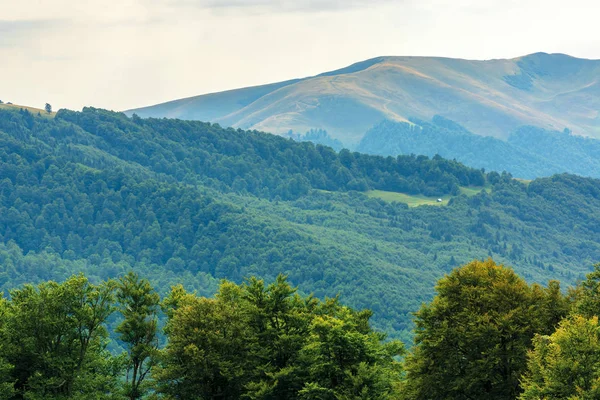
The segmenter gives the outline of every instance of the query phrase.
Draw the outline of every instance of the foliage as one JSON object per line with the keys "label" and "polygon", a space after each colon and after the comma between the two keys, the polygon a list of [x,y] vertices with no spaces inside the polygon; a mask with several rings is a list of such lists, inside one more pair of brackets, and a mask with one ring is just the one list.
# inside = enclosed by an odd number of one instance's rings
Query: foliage
{"label": "foliage", "polygon": [[[457,265],[490,256],[500,262],[510,264],[527,280],[541,282],[551,278],[570,283],[583,278],[590,265],[600,259],[600,195],[598,181],[569,175],[534,180],[527,186],[513,180],[509,174],[483,173],[446,160],[414,156],[387,158],[366,156],[344,151],[339,153],[308,143],[297,143],[267,134],[222,129],[216,125],[174,120],[147,120],[96,109],[86,109],[80,113],[60,111],[58,119],[41,118],[25,111],[0,111],[0,287],[5,293],[21,284],[64,279],[82,271],[93,282],[119,277],[132,270],[149,280],[160,294],[179,282],[202,295],[213,295],[222,277],[239,283],[253,274],[271,282],[282,272],[304,293],[313,293],[319,298],[340,294],[348,306],[373,309],[373,325],[395,338],[412,341],[411,313],[433,296],[434,282]],[[492,189],[472,196],[443,196],[447,206],[407,208],[404,203],[370,198],[343,182],[344,172],[337,174],[341,166],[349,170],[359,189],[392,182],[394,168],[407,167],[400,177],[422,192],[450,182],[487,180]],[[111,351],[123,350],[123,343],[113,341]]]}
{"label": "foliage", "polygon": [[[571,309],[576,312],[587,296],[593,297],[597,270],[567,296],[563,295],[558,282],[550,282],[547,288],[527,283],[511,270],[488,260],[469,263],[441,279],[436,288],[438,295],[417,313],[416,344],[403,366],[404,345],[371,328],[371,310],[357,311],[341,304],[339,298],[319,300],[312,296],[301,296],[281,274],[270,284],[251,276],[243,285],[223,280],[214,298],[201,297],[175,285],[160,306],[168,320],[164,328],[167,344],[160,350],[156,340],[159,297],[148,281],[131,272],[118,279],[92,284],[82,275],[73,276],[61,283],[49,281],[12,290],[9,298],[0,298],[0,398],[5,399],[186,399],[349,399],[516,399],[596,399],[600,393],[598,388],[600,364],[600,328],[597,315],[587,318],[576,314],[563,319]],[[121,321],[115,329],[129,352],[117,356],[107,351],[107,324],[118,309]]]}
{"label": "foliage", "polygon": [[580,136],[573,134],[567,129],[561,132],[555,131],[548,131],[543,129],[530,126],[525,126],[518,129],[508,138],[508,142],[513,146],[522,149],[531,149],[539,156],[551,161],[554,165],[558,166],[560,172],[568,172],[585,176],[600,177],[599,171],[600,165],[599,159],[600,155],[600,140],[593,138]]}
{"label": "foliage", "polygon": [[416,315],[415,349],[407,362],[407,385],[408,399],[468,399],[484,397],[488,399],[514,399],[520,391],[519,380],[526,368],[526,356],[531,340],[536,333],[551,333],[553,326],[568,310],[556,284],[545,290],[536,285],[530,286],[510,269],[497,265],[490,259],[484,262],[476,261],[455,270],[439,281],[436,287],[437,295],[430,304],[424,305]]}
{"label": "foliage", "polygon": [[335,151],[339,151],[344,147],[342,143],[338,140],[331,137],[329,135],[325,130],[319,129],[311,129],[303,135],[296,133],[294,133],[291,129],[287,134],[283,135],[297,141],[309,141],[316,144],[319,144],[333,148]]}
{"label": "foliage", "polygon": [[170,339],[156,375],[158,390],[171,398],[228,399],[248,398],[253,399],[356,399],[360,398],[379,399],[389,398],[400,376],[399,363],[393,358],[402,353],[402,345],[396,342],[382,344],[383,335],[373,332],[368,323],[371,312],[357,312],[340,305],[336,298],[322,303],[311,297],[301,298],[280,275],[275,282],[265,287],[263,281],[252,279],[242,286],[224,282],[215,299],[200,298],[183,292],[181,288],[176,288],[166,301],[166,307],[170,309],[166,330]]}
{"label": "foliage", "polygon": [[105,361],[109,354],[105,349],[106,332],[104,324],[113,310],[113,283],[109,281],[96,285],[90,284],[86,278],[80,275],[73,277],[62,283],[48,282],[35,286],[30,284],[10,292],[11,301],[3,301],[2,335],[3,339],[2,355],[4,359],[3,370],[10,369],[9,381],[13,382],[17,398],[41,399],[86,398],[90,396],[97,396],[105,390],[117,386],[119,365],[117,361]]}
{"label": "foliage", "polygon": [[359,190],[376,189],[407,192],[413,194],[440,195],[457,192],[458,186],[481,185],[486,181],[481,171],[468,168],[457,162],[438,158],[432,159],[422,156],[383,157],[366,155],[343,150],[338,153],[327,147],[306,142],[298,143],[288,139],[254,131],[246,132],[200,122],[159,119],[129,119],[124,115],[86,107],[82,113],[62,110],[57,114],[57,119],[75,124],[88,132],[106,138],[112,154],[128,161],[134,161],[159,173],[165,173],[194,181],[200,177],[218,180],[220,184],[238,191],[244,191],[263,197],[289,199],[295,199],[307,193],[309,188],[329,190]]}
{"label": "foliage", "polygon": [[137,274],[131,272],[120,279],[117,292],[117,297],[120,304],[120,311],[124,319],[116,328],[120,340],[126,344],[128,354],[126,380],[126,394],[129,399],[134,400],[141,398],[145,391],[144,383],[152,369],[158,350],[158,311],[160,299],[158,295],[147,280],[139,278]]}
{"label": "foliage", "polygon": [[567,399],[578,400],[592,400],[600,397],[600,328],[597,315],[589,319],[581,316],[574,316],[562,321],[558,329],[550,336],[537,335],[534,341],[534,348],[529,357],[529,370],[523,381],[524,392],[519,398],[523,400]]}
{"label": "foliage", "polygon": [[600,315],[600,264],[596,264],[593,271],[588,274],[585,280],[581,282],[573,293],[576,300],[574,311],[577,314],[589,318]]}

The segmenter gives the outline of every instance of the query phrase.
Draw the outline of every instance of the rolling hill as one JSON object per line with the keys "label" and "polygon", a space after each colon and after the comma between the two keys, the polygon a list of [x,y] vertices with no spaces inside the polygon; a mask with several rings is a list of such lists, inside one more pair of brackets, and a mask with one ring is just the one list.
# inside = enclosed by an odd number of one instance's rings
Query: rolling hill
{"label": "rolling hill", "polygon": [[368,129],[384,120],[406,122],[413,118],[429,120],[436,115],[455,121],[477,135],[507,139],[517,128],[527,125],[552,130],[570,129],[576,135],[600,137],[600,61],[580,59],[561,54],[537,53],[518,58],[481,61],[427,57],[381,57],[361,62],[345,68],[308,78],[193,97],[127,111],[128,116],[134,113],[142,117],[164,117],[208,121],[244,129],[255,129],[280,134],[290,132],[303,133],[311,129],[325,129],[330,136],[351,147],[357,144]]}
{"label": "rolling hill", "polygon": [[95,282],[133,270],[147,277],[163,294],[171,285],[183,282],[188,289],[212,296],[221,277],[240,282],[252,275],[271,281],[281,272],[304,293],[322,298],[339,294],[345,304],[375,311],[374,326],[409,343],[411,332],[411,314],[432,297],[435,281],[461,263],[489,257],[511,266],[529,281],[545,282],[555,277],[568,285],[582,278],[600,258],[600,180],[564,174],[523,183],[494,172],[485,173],[439,157],[414,156],[384,157],[341,151],[254,131],[224,129],[216,125],[194,121],[130,118],[121,114],[86,107],[81,113],[61,109],[54,118],[45,118],[25,110],[0,110],[0,290],[5,292],[24,283],[64,279],[74,273],[83,272]]}

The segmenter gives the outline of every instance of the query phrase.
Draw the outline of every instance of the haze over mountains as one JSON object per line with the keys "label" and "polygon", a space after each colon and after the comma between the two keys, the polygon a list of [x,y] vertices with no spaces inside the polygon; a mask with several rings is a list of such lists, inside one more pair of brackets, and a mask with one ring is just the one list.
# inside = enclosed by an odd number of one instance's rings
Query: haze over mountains
{"label": "haze over mountains", "polygon": [[312,77],[188,98],[128,111],[129,115],[135,113],[142,117],[165,117],[216,122],[224,126],[261,130],[282,135],[290,130],[301,134],[311,129],[322,129],[351,148],[356,146],[370,128],[385,120],[404,122],[415,119],[430,120],[437,115],[456,122],[474,134],[506,140],[518,127],[531,126],[557,131],[567,128],[577,135],[600,137],[600,61],[575,58],[564,54],[535,53],[524,57],[483,61],[428,57],[381,57],[357,63],[345,68]]}
{"label": "haze over mountains", "polygon": [[[446,158],[455,159],[471,167],[484,168],[489,171],[507,171],[519,178],[532,179],[567,172],[583,176],[600,177],[600,140],[575,135],[568,132],[548,131],[538,127],[528,126],[518,127],[506,140],[475,135],[452,121],[436,115],[430,122],[415,120],[414,124],[385,121],[369,130],[356,148],[358,152],[387,156],[396,156],[402,154],[415,154],[431,156],[440,155]],[[312,140],[307,134],[303,140]]]}

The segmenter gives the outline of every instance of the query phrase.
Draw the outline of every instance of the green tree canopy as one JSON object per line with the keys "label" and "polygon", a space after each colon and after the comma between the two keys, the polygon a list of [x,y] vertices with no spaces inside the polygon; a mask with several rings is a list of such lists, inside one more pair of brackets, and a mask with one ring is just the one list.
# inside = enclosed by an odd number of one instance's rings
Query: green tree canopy
{"label": "green tree canopy", "polygon": [[574,311],[575,313],[589,318],[593,316],[600,316],[600,263],[595,265],[594,266],[594,270],[587,275],[585,280],[578,285],[573,294],[576,300]]}
{"label": "green tree canopy", "polygon": [[357,312],[341,305],[336,299],[320,302],[309,296],[304,299],[280,275],[275,282],[266,286],[262,280],[251,279],[244,285],[223,282],[215,299],[201,298],[185,292],[181,287],[175,288],[164,303],[169,318],[166,328],[169,339],[156,375],[159,392],[175,398],[224,399],[387,399],[394,396],[395,385],[400,379],[400,365],[394,358],[404,350],[399,342],[383,343],[384,335],[374,332],[369,325],[370,312]]}
{"label": "green tree canopy", "polygon": [[535,332],[548,333],[559,318],[566,314],[567,308],[557,283],[553,283],[547,290],[536,285],[530,286],[511,269],[496,264],[490,259],[486,261],[475,261],[455,270],[439,281],[436,287],[437,294],[431,303],[424,305],[416,315],[416,334],[414,351],[407,361],[407,399],[514,399],[520,392],[519,380],[526,367],[528,350]]}
{"label": "green tree canopy", "polygon": [[3,305],[2,332],[2,356],[9,363],[0,364],[0,373],[10,369],[10,377],[18,398],[37,399],[85,398],[98,396],[115,388],[118,382],[118,363],[110,357],[105,348],[106,331],[104,324],[113,310],[113,281],[92,285],[83,275],[71,277],[63,283],[47,282],[36,286],[28,285],[10,292],[11,300]]}
{"label": "green tree canopy", "polygon": [[135,273],[131,272],[120,279],[118,284],[117,297],[120,304],[120,311],[124,318],[116,329],[120,339],[126,345],[128,356],[126,380],[126,394],[129,399],[134,400],[141,398],[145,391],[144,383],[154,364],[153,360],[158,350],[158,315],[160,298],[151,285],[146,279],[142,279]]}
{"label": "green tree canopy", "polygon": [[592,400],[600,398],[600,327],[596,316],[589,319],[581,316],[573,316],[562,321],[556,332],[549,336],[537,335],[534,340],[534,350],[530,353],[528,365],[529,369],[523,380],[524,393],[520,396],[521,400],[567,399],[572,400]]}

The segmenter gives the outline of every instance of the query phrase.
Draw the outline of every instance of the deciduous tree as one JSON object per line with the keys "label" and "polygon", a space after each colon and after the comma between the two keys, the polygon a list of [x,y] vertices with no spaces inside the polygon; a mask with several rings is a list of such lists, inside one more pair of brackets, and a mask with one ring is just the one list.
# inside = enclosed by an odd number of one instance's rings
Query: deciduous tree
{"label": "deciduous tree", "polygon": [[147,280],[139,277],[136,273],[131,272],[120,279],[118,287],[117,296],[120,306],[120,311],[124,318],[116,330],[120,338],[126,345],[128,356],[126,384],[126,394],[129,399],[134,400],[141,398],[145,391],[144,383],[153,366],[158,347],[158,320],[157,313],[159,309],[160,298]]}
{"label": "deciduous tree", "polygon": [[589,319],[581,316],[573,316],[562,321],[556,332],[549,336],[538,335],[534,340],[534,350],[529,354],[528,371],[523,380],[524,393],[519,398],[523,400],[555,399],[592,400],[600,398],[600,327],[596,316]]}
{"label": "deciduous tree", "polygon": [[[515,399],[520,392],[519,380],[526,368],[528,350],[536,332],[550,333],[558,316],[546,309],[557,302],[553,298],[560,295],[560,290],[556,291],[556,283],[547,289],[529,285],[510,269],[496,264],[490,259],[486,261],[475,261],[455,270],[439,281],[436,287],[437,294],[431,303],[424,305],[416,315],[416,345],[407,362],[407,399]],[[566,310],[558,311],[563,317]]]}

